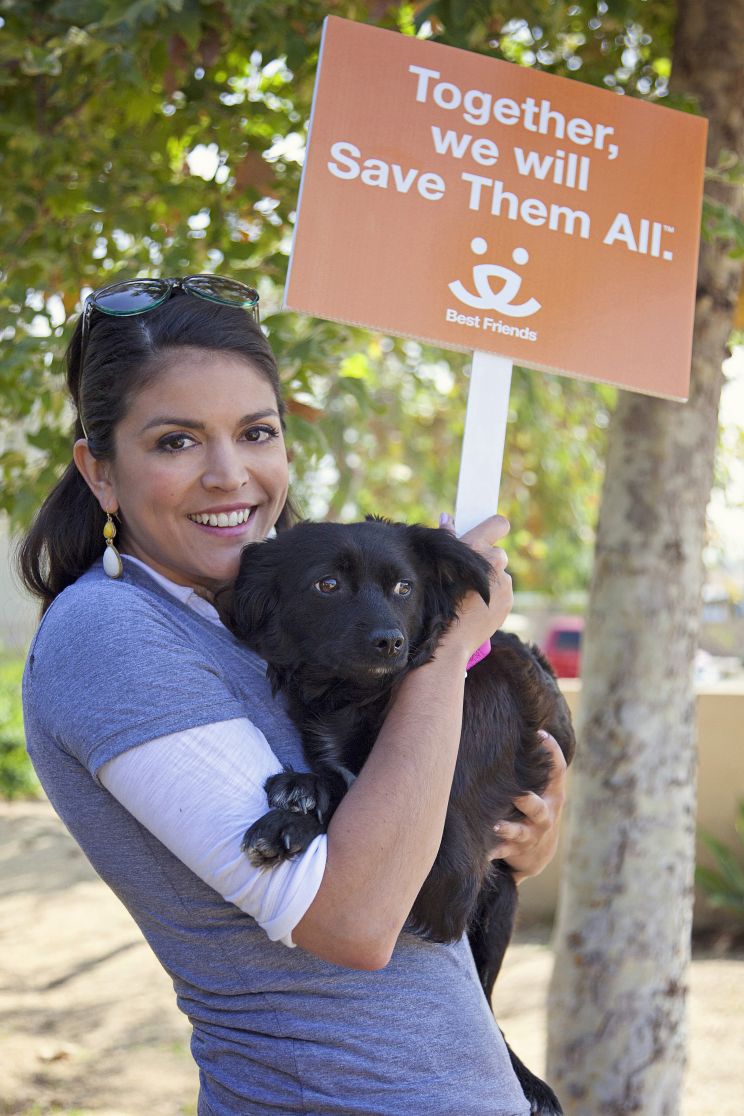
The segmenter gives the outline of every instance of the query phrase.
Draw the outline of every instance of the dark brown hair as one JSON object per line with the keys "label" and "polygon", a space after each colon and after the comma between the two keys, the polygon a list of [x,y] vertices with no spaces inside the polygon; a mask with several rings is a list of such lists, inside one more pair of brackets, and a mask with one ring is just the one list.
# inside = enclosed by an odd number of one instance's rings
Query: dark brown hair
{"label": "dark brown hair", "polygon": [[[214,303],[176,291],[166,302],[145,314],[117,318],[95,311],[91,314],[82,370],[80,364],[82,314],[65,354],[68,388],[77,412],[72,441],[87,436],[90,452],[95,458],[109,460],[114,457],[114,431],[126,414],[131,398],[155,379],[166,363],[169,350],[184,346],[239,355],[257,369],[273,388],[282,422],[285,410],[275,358],[261,329],[249,313],[237,307]],[[85,572],[102,553],[102,536],[105,514],[72,461],[41,507],[18,552],[18,567],[23,584],[41,600],[42,614],[60,592]],[[277,531],[291,525],[296,517],[289,497],[277,523]]]}

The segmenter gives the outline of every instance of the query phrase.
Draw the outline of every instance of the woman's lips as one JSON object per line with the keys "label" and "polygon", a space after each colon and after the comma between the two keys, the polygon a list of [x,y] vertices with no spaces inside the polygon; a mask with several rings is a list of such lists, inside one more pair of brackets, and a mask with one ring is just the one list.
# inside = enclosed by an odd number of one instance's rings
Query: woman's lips
{"label": "woman's lips", "polygon": [[230,537],[241,535],[251,523],[256,510],[255,506],[249,508],[233,509],[229,511],[197,513],[186,516],[190,521],[203,530],[215,535]]}
{"label": "woman's lips", "polygon": [[255,509],[251,506],[243,506],[238,508],[227,509],[190,514],[188,518],[195,522],[205,525],[222,528],[233,527],[248,521]]}

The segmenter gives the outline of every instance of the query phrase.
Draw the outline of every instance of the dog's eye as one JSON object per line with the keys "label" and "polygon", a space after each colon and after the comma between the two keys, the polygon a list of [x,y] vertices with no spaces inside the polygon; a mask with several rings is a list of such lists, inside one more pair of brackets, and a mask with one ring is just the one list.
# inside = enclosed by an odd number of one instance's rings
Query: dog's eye
{"label": "dog's eye", "polygon": [[320,592],[327,595],[336,592],[340,587],[337,579],[332,577],[325,578],[321,578],[314,583],[314,587]]}
{"label": "dog's eye", "polygon": [[412,582],[405,580],[400,580],[395,586],[393,590],[394,594],[402,596],[408,596],[412,590]]}

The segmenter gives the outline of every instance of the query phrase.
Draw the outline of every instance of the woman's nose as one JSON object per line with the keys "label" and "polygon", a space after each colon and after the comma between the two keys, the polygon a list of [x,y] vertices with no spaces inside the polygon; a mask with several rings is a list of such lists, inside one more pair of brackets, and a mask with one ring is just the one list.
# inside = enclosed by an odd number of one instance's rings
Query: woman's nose
{"label": "woman's nose", "polygon": [[236,446],[231,443],[215,445],[209,454],[207,465],[202,479],[205,487],[229,491],[239,488],[249,480],[249,472],[243,456]]}

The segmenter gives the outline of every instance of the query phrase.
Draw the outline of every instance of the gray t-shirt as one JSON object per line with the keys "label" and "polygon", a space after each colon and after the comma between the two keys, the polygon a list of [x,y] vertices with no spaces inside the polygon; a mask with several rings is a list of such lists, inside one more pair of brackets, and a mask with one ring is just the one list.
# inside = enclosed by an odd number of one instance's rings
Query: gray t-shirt
{"label": "gray t-shirt", "polygon": [[125,904],[174,983],[178,1004],[193,1024],[192,1052],[200,1070],[199,1116],[289,1114],[367,1116],[527,1116],[529,1108],[511,1068],[505,1045],[481,992],[467,940],[440,946],[403,932],[389,964],[379,972],[348,970],[268,939],[255,920],[225,900],[186,867],[124,809],[95,777],[104,763],[136,745],[199,725],[246,716],[263,732],[281,762],[305,769],[300,740],[279,699],[272,698],[261,660],[222,629],[171,596],[144,571],[128,563],[122,580],[107,579],[99,563],[59,596],[47,612],[31,646],[23,682],[28,752],[50,801],[99,874]]}

